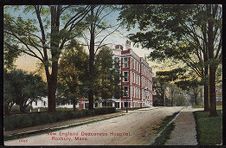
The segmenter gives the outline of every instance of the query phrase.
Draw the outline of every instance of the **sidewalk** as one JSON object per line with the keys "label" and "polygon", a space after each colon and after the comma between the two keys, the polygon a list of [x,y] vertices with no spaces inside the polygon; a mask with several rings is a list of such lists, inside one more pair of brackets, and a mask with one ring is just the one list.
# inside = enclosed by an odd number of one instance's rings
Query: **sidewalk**
{"label": "sidewalk", "polygon": [[21,136],[29,135],[32,134],[36,134],[38,133],[51,131],[61,129],[79,125],[86,124],[94,122],[108,119],[121,116],[126,114],[123,112],[116,112],[118,113],[113,113],[104,115],[100,115],[91,117],[87,117],[76,119],[75,119],[64,121],[53,123],[36,126],[26,128],[10,131],[4,131],[4,137]]}
{"label": "sidewalk", "polygon": [[180,115],[176,118],[174,122],[175,126],[174,130],[171,132],[170,137],[166,142],[165,145],[197,145],[196,132],[196,127],[195,120],[193,116],[193,111],[195,111],[195,109],[189,108],[185,108],[181,111]]}

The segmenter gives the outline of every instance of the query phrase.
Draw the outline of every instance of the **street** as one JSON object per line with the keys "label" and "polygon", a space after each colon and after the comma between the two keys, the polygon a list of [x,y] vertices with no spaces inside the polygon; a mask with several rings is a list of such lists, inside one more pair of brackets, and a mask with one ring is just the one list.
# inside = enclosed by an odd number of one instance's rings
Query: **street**
{"label": "street", "polygon": [[158,108],[146,108],[138,110],[131,111],[127,114],[123,116],[92,123],[74,127],[43,134],[37,135],[32,136],[20,139],[5,141],[5,146],[24,145],[149,145],[151,140],[155,137],[157,133],[153,130],[160,124],[161,120],[170,115],[182,109],[182,107],[160,107]]}

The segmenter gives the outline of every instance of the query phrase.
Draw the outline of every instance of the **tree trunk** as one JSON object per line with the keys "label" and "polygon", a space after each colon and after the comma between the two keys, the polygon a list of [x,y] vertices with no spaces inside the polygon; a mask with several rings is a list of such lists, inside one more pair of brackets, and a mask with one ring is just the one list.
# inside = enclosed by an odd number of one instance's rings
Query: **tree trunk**
{"label": "tree trunk", "polygon": [[[93,78],[94,71],[94,54],[95,38],[95,31],[94,24],[92,21],[90,28],[90,42],[89,57],[89,81],[90,79],[89,86],[88,96],[89,104],[89,109],[91,110],[93,109],[93,105],[94,97],[93,98],[94,92],[93,93],[94,77]],[[91,16],[93,16],[94,7],[96,6],[92,5],[91,8]]]}
{"label": "tree trunk", "polygon": [[171,87],[171,106],[174,106],[174,91]]}
{"label": "tree trunk", "polygon": [[22,104],[18,106],[20,106],[20,112],[22,113],[26,113],[26,109],[25,108]]}
{"label": "tree trunk", "polygon": [[56,85],[57,85],[55,80],[54,82],[52,76],[46,81],[48,81],[48,112],[55,112],[56,110]]}
{"label": "tree trunk", "polygon": [[57,79],[58,67],[58,63],[60,52],[59,46],[60,40],[59,34],[60,18],[60,12],[61,6],[50,6],[51,14],[51,37],[50,44],[52,59],[52,72],[50,75],[49,73],[47,74],[48,92],[48,112],[55,112],[56,110],[56,97]]}
{"label": "tree trunk", "polygon": [[216,105],[216,94],[215,81],[216,75],[215,77],[216,70],[215,66],[210,66],[210,73],[209,84],[210,84],[209,88],[210,96],[209,94],[210,98],[210,114],[208,115],[213,116],[217,116]]}
{"label": "tree trunk", "polygon": [[198,90],[197,93],[195,89],[194,91],[194,101],[195,105],[198,105],[198,99],[197,101],[198,94]]}
{"label": "tree trunk", "polygon": [[77,110],[76,109],[76,101],[77,100],[73,99],[73,111]]}
{"label": "tree trunk", "polygon": [[209,65],[209,89],[210,105],[210,112],[209,116],[217,116],[216,107],[216,96],[215,83],[216,75],[215,77],[216,71],[216,66],[214,60],[214,47],[213,42],[214,44],[213,33],[213,23],[214,23],[211,16],[211,5],[208,5],[207,7],[207,11],[210,13],[208,21],[208,48],[210,64]]}
{"label": "tree trunk", "polygon": [[208,58],[207,53],[208,55],[207,51],[205,55],[204,53],[204,65],[205,63],[204,68],[204,111],[209,111],[209,103],[208,88],[208,63],[207,65]]}

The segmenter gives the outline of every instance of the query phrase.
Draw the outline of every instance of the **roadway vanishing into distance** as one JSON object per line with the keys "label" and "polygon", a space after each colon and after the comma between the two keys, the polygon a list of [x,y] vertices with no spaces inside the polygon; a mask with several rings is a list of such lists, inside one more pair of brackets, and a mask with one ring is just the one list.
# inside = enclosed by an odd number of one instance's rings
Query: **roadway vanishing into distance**
{"label": "roadway vanishing into distance", "polygon": [[176,112],[180,111],[183,107],[161,107],[157,108],[146,108],[138,110],[130,111],[126,115],[92,123],[55,131],[54,132],[41,134],[19,139],[5,141],[4,144],[7,146],[16,146],[14,145],[23,146],[36,146],[41,145],[39,146],[54,145],[149,145],[151,141],[155,138],[157,134],[156,129],[160,124],[163,119],[167,116],[171,115]]}

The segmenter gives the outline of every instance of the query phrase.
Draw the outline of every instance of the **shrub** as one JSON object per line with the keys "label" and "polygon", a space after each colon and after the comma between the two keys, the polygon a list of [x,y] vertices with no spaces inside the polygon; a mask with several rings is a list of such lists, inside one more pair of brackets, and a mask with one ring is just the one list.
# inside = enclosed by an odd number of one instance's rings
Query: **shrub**
{"label": "shrub", "polygon": [[15,114],[7,116],[4,117],[4,126],[6,131],[33,126],[40,125],[44,124],[57,122],[66,120],[73,119],[90,116],[105,114],[112,113],[116,112],[116,109],[111,107],[106,107],[108,108],[95,108],[94,110],[90,110],[84,109],[85,110],[67,111],[58,111],[54,113],[43,112],[37,113],[19,114]]}

